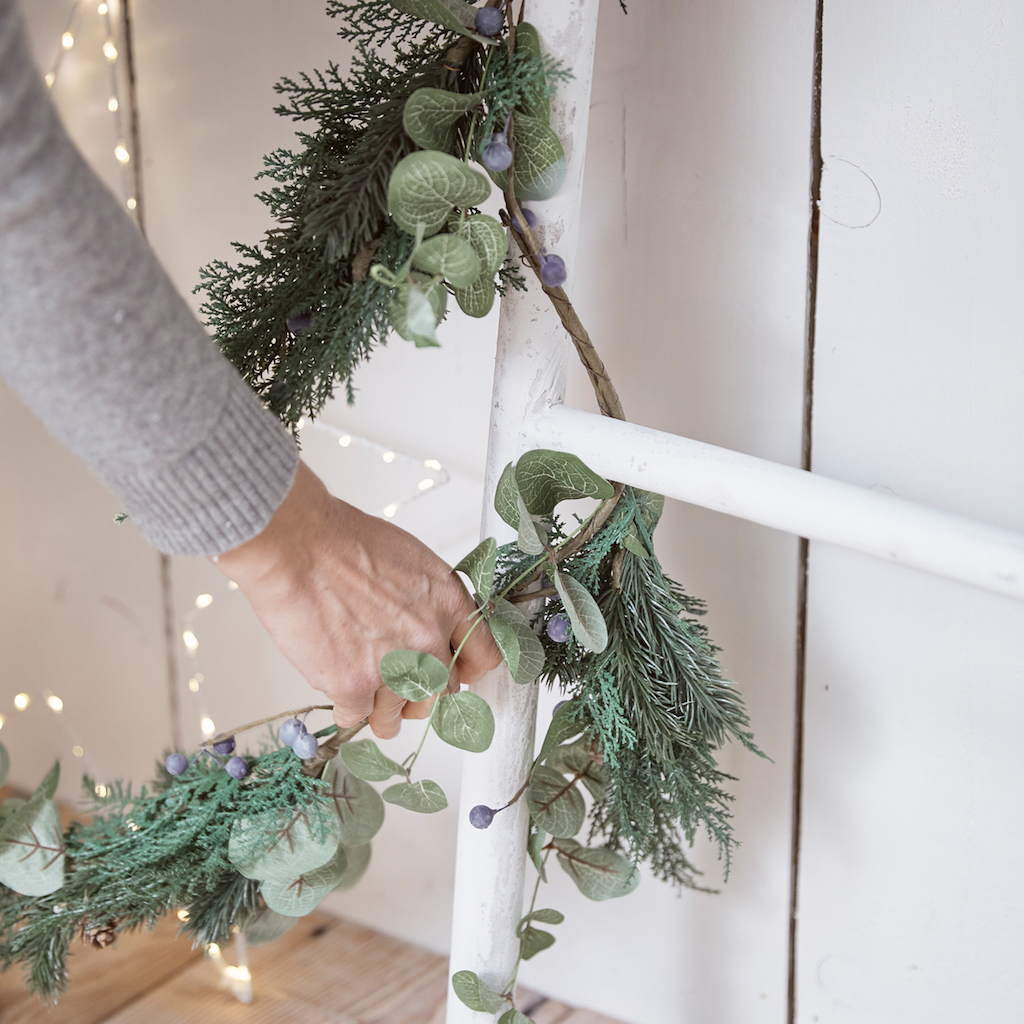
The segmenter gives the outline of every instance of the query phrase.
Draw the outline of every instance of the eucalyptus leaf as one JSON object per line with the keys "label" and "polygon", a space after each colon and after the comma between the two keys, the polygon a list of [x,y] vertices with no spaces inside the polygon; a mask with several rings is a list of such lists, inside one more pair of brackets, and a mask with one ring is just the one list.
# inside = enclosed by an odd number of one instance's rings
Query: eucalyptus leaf
{"label": "eucalyptus leaf", "polygon": [[489,620],[493,633],[495,620],[505,623],[515,631],[518,640],[519,654],[516,670],[509,669],[516,683],[525,685],[535,681],[543,669],[545,656],[543,646],[523,613],[514,604],[504,599],[496,602],[495,610]]}
{"label": "eucalyptus leaf", "polygon": [[549,515],[561,501],[588,497],[603,499],[611,497],[615,491],[612,484],[592,471],[576,455],[544,449],[536,449],[525,453],[515,464],[515,477],[517,486],[528,511],[535,515]]}
{"label": "eucalyptus leaf", "polygon": [[251,817],[237,817],[231,828],[228,846],[228,858],[239,873],[248,878],[261,880],[272,879],[287,884],[303,873],[316,869],[329,861],[336,854],[341,834],[341,823],[335,815],[324,810],[315,832],[311,822],[312,814],[294,808],[282,808]]}
{"label": "eucalyptus leaf", "polygon": [[387,653],[381,659],[380,668],[383,681],[396,695],[413,702],[424,700],[446,688],[449,680],[449,671],[447,666],[431,654],[409,650],[395,650]]}
{"label": "eucalyptus leaf", "polygon": [[496,489],[494,503],[495,508],[501,518],[514,529],[519,530],[519,493],[513,463],[510,462],[501,473]]}
{"label": "eucalyptus leaf", "polygon": [[487,315],[493,306],[496,291],[493,280],[483,273],[477,280],[465,288],[457,288],[454,292],[456,300],[461,310],[468,315],[477,318],[481,318]]}
{"label": "eucalyptus leaf", "polygon": [[325,785],[323,796],[332,802],[340,824],[340,844],[347,847],[357,847],[368,843],[378,832],[385,818],[385,808],[380,794],[370,785],[350,772],[341,758],[336,758],[325,767],[323,778]]}
{"label": "eucalyptus leaf", "polygon": [[[516,30],[516,57],[537,58],[542,56],[541,42],[536,27],[529,22],[520,22]],[[529,115],[549,124],[551,112],[550,101],[546,91],[534,90],[521,100],[517,108]]]}
{"label": "eucalyptus leaf", "polygon": [[407,134],[422,148],[428,150],[438,150],[448,153],[453,149],[455,138],[454,127],[472,108],[480,103],[482,94],[462,94],[434,88],[421,88],[414,91],[406,102],[403,112],[403,126]]}
{"label": "eucalyptus leaf", "polygon": [[565,918],[563,914],[555,909],[548,908],[544,908],[532,912],[525,916],[521,924],[525,924],[531,921],[537,921],[551,925],[557,925],[563,923]]}
{"label": "eucalyptus leaf", "polygon": [[428,780],[395,784],[387,789],[382,794],[384,801],[421,813],[435,813],[447,807],[447,800],[443,791],[435,782]]}
{"label": "eucalyptus leaf", "polygon": [[527,554],[534,555],[543,554],[547,539],[544,529],[530,515],[523,501],[521,494],[517,494],[517,508],[519,521],[517,542],[520,550]]}
{"label": "eucalyptus leaf", "polygon": [[266,908],[244,928],[245,937],[248,944],[254,946],[267,944],[276,940],[281,937],[297,923],[297,918],[283,915]]}
{"label": "eucalyptus leaf", "polygon": [[416,250],[413,260],[413,266],[424,272],[441,276],[455,288],[464,288],[469,286],[480,277],[482,266],[480,258],[469,243],[456,235],[448,234],[438,234],[428,239]]}
{"label": "eucalyptus leaf", "polygon": [[498,1019],[498,1024],[534,1024],[531,1020],[520,1012],[518,1009],[512,1008],[501,1015]]}
{"label": "eucalyptus leaf", "polygon": [[388,192],[388,208],[399,227],[414,236],[421,225],[426,238],[433,235],[443,227],[452,209],[480,205],[490,194],[490,185],[484,177],[461,161],[447,154],[429,150],[409,154],[396,165],[390,178]]}
{"label": "eucalyptus leaf", "polygon": [[464,1005],[477,1012],[496,1013],[506,1005],[508,1000],[485,983],[472,971],[464,970],[455,973],[452,977],[452,986],[457,996]]}
{"label": "eucalyptus leaf", "polygon": [[491,537],[483,541],[467,555],[455,566],[455,570],[463,573],[469,578],[472,585],[481,602],[485,602],[489,599],[494,579],[497,551],[497,546],[495,538]]}
{"label": "eucalyptus leaf", "polygon": [[434,730],[443,741],[460,749],[478,753],[488,749],[493,738],[495,727],[493,714],[487,701],[475,693],[467,690],[458,693],[442,695],[438,700],[438,706],[433,716],[432,723]]}
{"label": "eucalyptus leaf", "polygon": [[556,568],[554,574],[554,584],[561,598],[566,612],[569,616],[575,638],[586,648],[595,653],[601,653],[607,646],[608,640],[607,625],[595,600],[583,584]]}
{"label": "eucalyptus leaf", "polygon": [[9,773],[10,761],[8,753],[3,744],[0,744],[0,786],[4,785]]}
{"label": "eucalyptus leaf", "polygon": [[591,754],[591,740],[581,739],[569,745],[555,748],[547,758],[546,763],[557,771],[571,773],[580,776],[580,780],[595,800],[602,801],[606,798],[609,772],[605,764],[595,762]]}
{"label": "eucalyptus leaf", "polygon": [[371,740],[350,741],[341,745],[340,755],[350,772],[358,778],[370,781],[384,781],[396,775],[405,775],[402,767],[396,762],[384,755],[375,742]]}
{"label": "eucalyptus leaf", "polygon": [[0,824],[0,844],[21,832],[26,825],[32,822],[42,806],[54,796],[59,782],[60,770],[60,763],[56,761],[29,800],[21,804],[11,813],[5,816]]}
{"label": "eucalyptus leaf", "polygon": [[508,251],[508,238],[505,227],[496,219],[486,214],[476,214],[463,218],[461,214],[451,216],[449,223],[449,230],[467,241],[477,254],[485,271],[493,275],[505,261]]}
{"label": "eucalyptus leaf", "polygon": [[641,539],[635,521],[630,526],[623,539],[623,546],[631,553],[645,560],[650,560],[651,556],[644,543]]}
{"label": "eucalyptus leaf", "polygon": [[[555,133],[544,119],[517,112],[513,120],[515,188],[516,197],[519,202],[545,200],[554,196],[562,186],[567,172],[567,161],[560,141]],[[491,178],[504,192],[507,188],[507,173],[487,171]]]}
{"label": "eucalyptus leaf", "polygon": [[555,944],[555,936],[548,932],[531,927],[527,927],[524,933],[521,937],[520,954],[523,960],[528,960],[541,951]]}
{"label": "eucalyptus leaf", "polygon": [[581,734],[586,726],[577,721],[577,706],[575,701],[570,700],[565,702],[553,715],[542,745],[539,755],[539,759],[542,763],[555,748]]}
{"label": "eucalyptus leaf", "polygon": [[335,891],[344,891],[350,889],[357,884],[365,872],[370,862],[372,849],[371,844],[367,843],[356,847],[345,847],[347,863],[345,871],[340,879],[334,887]]}
{"label": "eucalyptus leaf", "polygon": [[495,615],[487,621],[493,638],[499,649],[511,675],[515,678],[519,668],[521,650],[519,638],[516,630],[513,626]]}
{"label": "eucalyptus leaf", "polygon": [[344,849],[339,847],[334,856],[328,863],[304,873],[290,880],[265,879],[260,886],[260,893],[270,910],[285,916],[301,917],[311,912],[338,883],[344,876],[347,865],[347,855]]}
{"label": "eucalyptus leaf", "polygon": [[531,820],[527,849],[542,881],[547,882],[546,869],[544,862],[543,848],[546,840],[546,832]]}
{"label": "eucalyptus leaf", "polygon": [[643,520],[649,534],[653,533],[663,513],[665,500],[664,495],[649,491],[634,488],[633,494],[639,508]]}
{"label": "eucalyptus leaf", "polygon": [[585,803],[578,789],[560,773],[545,765],[537,765],[531,774],[527,795],[528,806],[532,817],[539,827],[558,838],[567,838],[576,835],[582,827],[585,817]]}
{"label": "eucalyptus leaf", "polygon": [[447,292],[441,280],[413,271],[410,275],[415,283],[405,283],[396,288],[387,306],[389,321],[393,329],[404,339],[415,343],[417,347],[438,347],[434,330],[446,313]]}
{"label": "eucalyptus leaf", "polygon": [[460,0],[389,0],[390,5],[400,11],[443,26],[452,31],[467,35],[483,45],[495,45],[497,40],[482,36],[469,30],[474,24],[475,8]]}
{"label": "eucalyptus leaf", "polygon": [[[48,798],[35,805],[31,813],[19,828],[10,831],[5,827],[6,834],[0,842],[0,884],[24,896],[36,897],[48,895],[60,889],[64,882],[65,849],[60,818],[56,805]],[[23,805],[7,820],[6,824],[32,805],[31,799]]]}
{"label": "eucalyptus leaf", "polygon": [[638,886],[640,876],[637,868],[625,856],[606,848],[587,848],[570,838],[562,838],[554,841],[559,863],[575,883],[583,895],[593,900],[603,900],[628,895]]}

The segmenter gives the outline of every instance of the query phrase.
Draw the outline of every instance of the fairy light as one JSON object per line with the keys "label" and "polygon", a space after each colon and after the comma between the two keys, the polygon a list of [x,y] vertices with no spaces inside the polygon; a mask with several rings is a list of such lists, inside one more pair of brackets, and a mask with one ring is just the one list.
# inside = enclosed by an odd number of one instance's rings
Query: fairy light
{"label": "fairy light", "polygon": [[102,784],[96,784],[94,787],[94,792],[97,797],[101,798],[105,798],[109,792],[108,787]]}
{"label": "fairy light", "polygon": [[126,201],[126,205],[129,210],[134,211],[137,205],[137,200],[133,197],[129,197]]}
{"label": "fairy light", "polygon": [[431,469],[439,472],[442,468],[441,464],[438,460],[434,459],[425,460],[423,464],[425,468]]}
{"label": "fairy light", "polygon": [[14,697],[13,702],[15,707],[20,711],[24,711],[31,703],[31,698],[28,693],[21,692]]}
{"label": "fairy light", "polygon": [[84,756],[84,749],[79,745],[74,745],[71,750],[72,753],[75,757],[80,758]]}
{"label": "fairy light", "polygon": [[105,16],[108,12],[108,5],[105,3],[100,3],[97,8],[97,13],[101,16]]}
{"label": "fairy light", "polygon": [[392,451],[386,451],[382,454],[382,458],[384,462],[389,464],[395,461],[396,456],[396,452]]}
{"label": "fairy light", "polygon": [[208,717],[203,717],[200,724],[203,735],[207,737],[212,736],[216,734],[216,727],[214,721]]}
{"label": "fairy light", "polygon": [[52,88],[56,79],[56,74],[52,71],[48,71],[44,76],[44,81],[48,88]]}
{"label": "fairy light", "polygon": [[58,713],[62,712],[64,705],[63,699],[51,693],[47,693],[45,697],[45,701],[47,705],[53,712]]}
{"label": "fairy light", "polygon": [[111,63],[117,60],[118,52],[112,39],[108,39],[103,46],[102,51],[107,60]]}
{"label": "fairy light", "polygon": [[235,581],[229,581],[226,587],[230,590],[236,590],[240,587]]}
{"label": "fairy light", "polygon": [[210,606],[213,601],[213,596],[208,593],[204,593],[197,596],[194,603],[197,609],[204,609]]}
{"label": "fairy light", "polygon": [[383,509],[383,515],[388,518],[394,517],[399,507],[398,503],[391,503]]}
{"label": "fairy light", "polygon": [[195,677],[191,677],[188,682],[188,686],[191,692],[196,693],[200,690],[200,680]]}
{"label": "fairy light", "polygon": [[236,958],[240,961],[237,966],[229,964],[225,961],[220,946],[216,943],[209,943],[204,948],[205,957],[210,960],[219,972],[222,985],[230,989],[235,998],[244,1003],[252,1002],[251,975],[248,965],[247,948],[243,932],[235,931]]}
{"label": "fairy light", "polygon": [[194,651],[198,649],[199,643],[198,639],[191,630],[185,630],[182,635],[182,640],[184,644],[189,651]]}
{"label": "fairy light", "polygon": [[352,436],[345,434],[338,438],[338,443],[341,447],[346,448],[350,446],[352,442]]}
{"label": "fairy light", "polygon": [[122,165],[127,164],[130,160],[130,154],[127,149],[124,141],[122,140],[117,145],[114,150],[115,157]]}
{"label": "fairy light", "polygon": [[0,729],[1,731],[3,727],[6,722],[6,718],[1,713],[0,716]]}
{"label": "fairy light", "polygon": [[304,417],[300,417],[296,425],[298,430],[303,430],[306,425],[306,421]]}
{"label": "fairy light", "polygon": [[66,50],[70,50],[74,45],[74,36],[71,31],[65,31],[61,38],[61,45]]}
{"label": "fairy light", "polygon": [[107,105],[107,109],[112,113],[116,112],[119,108],[119,102],[117,96],[111,96],[108,100]]}
{"label": "fairy light", "polygon": [[423,491],[427,490],[435,486],[435,480],[431,478],[427,478],[419,482],[418,486],[418,490]]}

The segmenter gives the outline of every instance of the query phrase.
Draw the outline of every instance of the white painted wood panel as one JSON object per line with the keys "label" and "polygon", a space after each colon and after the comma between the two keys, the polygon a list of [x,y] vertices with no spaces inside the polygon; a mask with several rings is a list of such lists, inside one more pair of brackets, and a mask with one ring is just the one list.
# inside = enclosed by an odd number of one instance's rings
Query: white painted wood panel
{"label": "white painted wood panel", "polygon": [[[1023,527],[1024,468],[1020,454],[1024,360],[1020,327],[1024,313],[1024,205],[1020,197],[1024,79],[1024,9],[1011,1],[968,4],[826,0],[824,30],[822,221],[813,469],[1018,530]],[[1024,776],[1019,740],[1024,676],[1024,605],[816,544],[811,559],[804,824],[800,899],[798,1020],[810,1024],[985,1021],[994,1024],[1020,1020],[1022,909],[1018,848],[1024,817],[1018,795]]]}

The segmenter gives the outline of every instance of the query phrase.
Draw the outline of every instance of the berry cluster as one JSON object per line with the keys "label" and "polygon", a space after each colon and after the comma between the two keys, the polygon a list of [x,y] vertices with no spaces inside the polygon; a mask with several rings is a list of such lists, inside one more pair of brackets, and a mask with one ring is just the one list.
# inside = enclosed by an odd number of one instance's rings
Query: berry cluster
{"label": "berry cluster", "polygon": [[295,718],[291,718],[282,723],[278,731],[279,740],[286,746],[290,746],[297,756],[306,761],[315,756],[319,748],[318,742],[315,736],[309,734],[304,723]]}
{"label": "berry cluster", "polygon": [[244,758],[232,755],[226,763],[222,761],[214,754],[224,756],[233,754],[236,744],[234,737],[230,737],[213,745],[212,752],[208,747],[203,746],[191,763],[183,754],[175,752],[167,756],[165,763],[165,767],[168,773],[174,776],[180,776],[204,754],[212,758],[225,769],[232,778],[241,779],[249,773],[249,764]]}

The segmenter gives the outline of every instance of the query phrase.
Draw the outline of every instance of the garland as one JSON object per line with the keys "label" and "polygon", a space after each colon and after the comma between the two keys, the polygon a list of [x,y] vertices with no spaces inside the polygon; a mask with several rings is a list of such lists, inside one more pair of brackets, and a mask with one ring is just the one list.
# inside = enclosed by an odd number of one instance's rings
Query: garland
{"label": "garland", "polygon": [[[352,400],[352,373],[390,328],[419,346],[433,345],[450,296],[468,316],[484,316],[507,287],[526,287],[508,250],[506,228],[557,311],[589,373],[603,413],[624,419],[615,390],[563,288],[564,261],[538,246],[535,215],[519,202],[554,195],[566,173],[562,145],[550,127],[550,94],[569,72],[544,55],[535,29],[492,2],[477,9],[460,0],[329,0],[328,13],[343,19],[340,35],[358,45],[348,79],[335,66],[276,86],[289,101],[277,111],[315,128],[299,136],[303,149],[269,154],[263,174],[276,184],[261,196],[278,222],[259,246],[236,245],[240,263],[215,262],[201,272],[205,314],[222,349],[286,425],[318,413],[340,381]],[[552,856],[585,896],[599,900],[626,895],[639,884],[638,864],[679,887],[700,888],[685,850],[703,830],[717,845],[727,874],[734,845],[725,776],[714,753],[731,738],[757,753],[740,696],[722,674],[699,616],[705,607],[662,572],[652,541],[664,499],[602,479],[573,455],[537,449],[504,469],[494,507],[518,535],[513,545],[486,539],[455,567],[471,580],[478,610],[471,631],[486,621],[516,684],[557,683],[564,692],[525,784],[506,805],[473,807],[469,822],[480,829],[522,798],[530,809],[528,852],[538,874],[529,910],[516,927],[521,955],[508,981],[495,990],[468,970],[453,975],[454,992],[467,1006],[513,1024],[527,1020],[511,1000],[520,963],[552,944],[562,913],[536,905]],[[472,753],[488,749],[496,727],[489,705],[473,691],[445,692],[462,646],[447,664],[419,651],[391,651],[380,661],[383,682],[407,701],[436,698],[419,745],[399,764],[354,729],[306,731],[307,708],[287,713],[255,753],[236,754],[237,735],[277,719],[251,723],[205,742],[192,759],[172,752],[150,788],[85,786],[93,819],[62,831],[53,798],[60,770],[56,764],[30,799],[0,805],[0,961],[24,966],[32,990],[54,999],[67,985],[66,958],[75,936],[100,946],[175,909],[195,943],[222,942],[237,928],[255,943],[277,938],[332,890],[357,883],[388,803],[426,814],[448,805],[442,788],[414,772],[428,734]],[[470,162],[478,161],[505,195],[501,222],[478,212],[491,184]],[[586,497],[599,501],[591,517],[569,525],[556,511],[562,501]],[[7,754],[0,745],[0,785],[8,772]]]}

